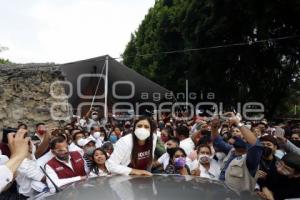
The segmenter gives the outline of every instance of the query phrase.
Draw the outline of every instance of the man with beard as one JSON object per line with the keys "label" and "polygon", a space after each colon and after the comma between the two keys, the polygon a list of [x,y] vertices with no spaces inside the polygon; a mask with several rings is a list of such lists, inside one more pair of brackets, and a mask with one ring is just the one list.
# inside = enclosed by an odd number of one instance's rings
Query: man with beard
{"label": "man with beard", "polygon": [[69,152],[68,145],[64,137],[59,136],[52,139],[50,143],[50,147],[52,152],[55,156],[46,164],[45,168],[47,173],[51,179],[47,178],[47,183],[50,189],[50,192],[54,193],[56,191],[55,187],[52,183],[51,180],[59,187],[77,181],[81,180],[86,179],[86,174],[84,165],[84,161],[82,157],[79,152],[75,151],[73,152]]}

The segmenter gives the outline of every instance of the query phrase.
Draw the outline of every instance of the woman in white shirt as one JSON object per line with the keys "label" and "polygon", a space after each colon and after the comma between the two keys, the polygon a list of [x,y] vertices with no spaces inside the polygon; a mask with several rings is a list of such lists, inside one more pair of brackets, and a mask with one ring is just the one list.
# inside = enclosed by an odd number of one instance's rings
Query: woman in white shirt
{"label": "woman in white shirt", "polygon": [[92,157],[93,161],[93,165],[92,165],[90,170],[89,177],[107,176],[109,173],[105,165],[105,163],[108,158],[108,156],[106,152],[102,148],[98,148],[94,150]]}
{"label": "woman in white shirt", "polygon": [[152,122],[149,118],[145,117],[141,117],[135,122],[134,127],[133,134],[128,134],[125,136],[120,138],[116,144],[113,152],[109,159],[106,162],[106,167],[111,173],[129,175],[142,175],[149,176],[153,175],[149,171],[151,170],[157,138],[156,134],[154,134],[154,127]]}
{"label": "woman in white shirt", "polygon": [[197,146],[197,159],[192,162],[191,167],[192,171],[192,175],[200,176],[200,177],[212,179],[217,180],[219,179],[220,171],[220,166],[217,161],[213,159],[213,155],[210,146],[204,144]]}

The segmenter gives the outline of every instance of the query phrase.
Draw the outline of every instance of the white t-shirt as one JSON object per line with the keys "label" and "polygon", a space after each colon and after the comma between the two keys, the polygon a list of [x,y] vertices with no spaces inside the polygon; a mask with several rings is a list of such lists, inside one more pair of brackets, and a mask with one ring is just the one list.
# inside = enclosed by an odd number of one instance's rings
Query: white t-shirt
{"label": "white t-shirt", "polygon": [[184,148],[184,150],[187,155],[191,155],[189,154],[194,150],[195,146],[195,145],[191,138],[187,138],[185,139],[181,141],[180,140],[180,145],[179,145],[183,150]]}
{"label": "white t-shirt", "polygon": [[78,151],[81,155],[82,157],[84,154],[84,153],[83,149],[79,147],[73,142],[69,145],[69,150],[70,152],[74,151]]}
{"label": "white t-shirt", "polygon": [[[32,160],[25,158],[19,167],[17,171],[17,175],[16,179],[17,183],[19,186],[18,191],[19,189],[19,193],[29,197],[33,195],[32,182],[34,181],[38,181],[40,182],[44,176],[43,172],[40,170],[36,160],[34,159]],[[46,185],[43,186],[46,187]]]}
{"label": "white t-shirt", "polygon": [[0,153],[0,165],[4,165],[9,159],[6,155],[1,155]]}
{"label": "white t-shirt", "polygon": [[4,188],[13,180],[13,174],[9,168],[5,165],[0,165],[0,194]]}
{"label": "white t-shirt", "polygon": [[157,161],[161,164],[163,164],[163,165],[164,171],[169,163],[170,157],[168,153],[164,153]]}
{"label": "white t-shirt", "polygon": [[203,165],[200,164],[200,177],[216,180],[219,180],[220,172],[220,164],[219,166],[218,162],[213,159],[212,160],[210,163],[210,167],[209,170],[206,170]]}
{"label": "white t-shirt", "polygon": [[50,149],[47,153],[38,159],[37,160],[37,164],[42,167],[44,168],[44,167],[48,162],[49,161],[55,156]]}
{"label": "white t-shirt", "polygon": [[218,162],[216,160],[212,159],[210,163],[210,167],[209,170],[206,170],[202,164],[198,162],[200,161],[196,159],[197,160],[191,161],[189,162],[190,170],[194,170],[199,169],[200,171],[200,177],[216,180],[219,180],[220,172],[220,166]]}

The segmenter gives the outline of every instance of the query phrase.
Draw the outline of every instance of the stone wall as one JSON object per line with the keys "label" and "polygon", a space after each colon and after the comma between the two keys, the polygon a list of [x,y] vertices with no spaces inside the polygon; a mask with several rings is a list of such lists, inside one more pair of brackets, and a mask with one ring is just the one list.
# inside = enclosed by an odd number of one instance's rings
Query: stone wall
{"label": "stone wall", "polygon": [[[32,132],[35,124],[39,122],[43,122],[50,125],[58,124],[58,121],[54,120],[51,116],[70,116],[67,104],[59,106],[54,106],[51,112],[51,106],[56,103],[67,103],[68,101],[66,98],[62,99],[53,98],[50,93],[50,87],[53,82],[65,79],[59,68],[53,64],[34,64],[18,65],[15,64],[11,65],[0,65],[0,126],[1,130],[0,139],[2,134],[2,127],[16,127],[21,122],[27,124]],[[55,95],[64,95],[64,87],[60,84],[54,84],[52,90]]]}

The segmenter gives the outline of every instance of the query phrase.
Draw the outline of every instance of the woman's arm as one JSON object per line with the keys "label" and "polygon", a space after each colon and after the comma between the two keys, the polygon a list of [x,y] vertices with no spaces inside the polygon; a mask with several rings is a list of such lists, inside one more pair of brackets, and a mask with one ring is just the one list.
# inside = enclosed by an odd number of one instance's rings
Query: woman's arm
{"label": "woman's arm", "polygon": [[[126,166],[130,163],[130,161],[132,144],[132,140],[131,143],[128,137],[131,137],[131,135],[130,135],[122,137],[120,140],[117,141],[117,142],[113,152],[109,159],[106,161],[105,165],[109,172],[116,174],[121,174],[128,175],[131,173],[132,169],[129,167]],[[128,159],[126,161],[126,163],[124,163],[124,159]]]}

